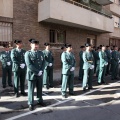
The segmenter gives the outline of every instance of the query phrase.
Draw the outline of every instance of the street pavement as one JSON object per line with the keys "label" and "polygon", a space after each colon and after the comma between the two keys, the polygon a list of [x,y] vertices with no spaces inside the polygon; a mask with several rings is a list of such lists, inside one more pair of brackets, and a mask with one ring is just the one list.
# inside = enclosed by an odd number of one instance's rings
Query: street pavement
{"label": "street pavement", "polygon": [[[110,80],[110,76],[107,76],[106,79],[107,85],[97,85],[97,79],[98,78],[94,77],[93,84],[94,89],[90,90],[88,90],[85,92],[82,91],[81,83],[83,83],[81,81],[77,80],[77,77],[75,79],[74,92],[75,90],[75,96],[69,96],[69,94],[67,99],[63,98],[62,98],[60,90],[61,90],[61,87],[58,81],[55,82],[56,84],[55,88],[54,88],[47,90],[46,91],[43,87],[43,98],[47,105],[47,107],[42,107],[37,105],[36,102],[36,92],[35,95],[35,110],[33,111],[29,111],[27,103],[27,97],[20,96],[19,98],[15,98],[14,95],[13,88],[8,87],[5,89],[1,89],[0,110],[0,120],[6,120],[4,119],[11,120],[39,120],[120,120],[120,81],[118,80],[114,81]],[[59,80],[60,78],[60,73],[58,70],[55,75],[54,79]],[[76,77],[78,73],[78,68],[75,73]],[[27,91],[27,81],[26,83],[26,93]]]}

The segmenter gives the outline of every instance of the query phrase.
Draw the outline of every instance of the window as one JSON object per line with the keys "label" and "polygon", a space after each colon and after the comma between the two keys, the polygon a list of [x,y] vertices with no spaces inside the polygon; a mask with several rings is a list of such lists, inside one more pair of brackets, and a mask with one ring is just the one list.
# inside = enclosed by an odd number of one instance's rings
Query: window
{"label": "window", "polygon": [[57,43],[65,43],[66,39],[66,31],[57,31]]}
{"label": "window", "polygon": [[10,23],[0,22],[0,46],[3,46],[3,44],[9,44],[9,46],[11,46],[12,38],[12,24]]}
{"label": "window", "polygon": [[114,21],[114,27],[120,28],[118,27],[120,27],[119,23],[120,25],[120,18],[116,16],[113,15]]}
{"label": "window", "polygon": [[114,4],[115,3],[119,5],[120,4],[120,0],[114,0]]}
{"label": "window", "polygon": [[50,30],[50,43],[55,43],[55,30]]}
{"label": "window", "polygon": [[66,31],[62,30],[50,30],[50,43],[62,44],[66,42]]}
{"label": "window", "polygon": [[88,38],[87,39],[87,43],[91,44],[92,46],[96,46],[96,39]]}

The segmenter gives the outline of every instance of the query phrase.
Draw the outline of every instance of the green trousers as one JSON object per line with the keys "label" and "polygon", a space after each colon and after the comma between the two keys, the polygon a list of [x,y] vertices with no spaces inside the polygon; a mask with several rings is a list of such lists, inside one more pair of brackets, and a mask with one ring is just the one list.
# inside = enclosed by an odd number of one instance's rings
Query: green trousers
{"label": "green trousers", "polygon": [[62,95],[66,95],[67,86],[68,84],[69,89],[69,93],[73,93],[74,83],[74,74],[67,75],[63,74],[62,81],[61,91]]}
{"label": "green trousers", "polygon": [[79,80],[83,80],[83,74],[84,72],[83,68],[83,64],[80,64],[79,73]]}
{"label": "green trousers", "polygon": [[99,74],[99,70],[100,66],[98,63],[96,66],[96,76],[100,75]]}
{"label": "green trousers", "polygon": [[34,103],[34,90],[36,86],[37,94],[37,101],[38,103],[43,102],[42,95],[42,84],[43,86],[42,80],[42,76],[38,77],[40,76],[35,76],[37,77],[33,80],[28,80],[28,105],[33,105]]}
{"label": "green trousers", "polygon": [[89,86],[87,87],[92,88],[92,83],[94,71],[94,69],[91,69],[87,68],[89,69],[84,69],[83,83],[82,86],[83,88]]}
{"label": "green trousers", "polygon": [[5,66],[7,67],[2,67],[2,85],[5,86],[6,86],[6,81],[8,75],[8,85],[12,85],[12,66]]}
{"label": "green trousers", "polygon": [[24,70],[21,69],[17,71],[14,71],[14,91],[15,93],[19,93],[19,81],[20,83],[21,94],[22,93],[26,92],[25,91],[25,80],[26,74],[26,70],[22,69]]}
{"label": "green trousers", "polygon": [[44,69],[43,78],[43,85],[47,87],[52,86],[54,86],[53,81],[53,68],[48,67],[47,69]]}
{"label": "green trousers", "polygon": [[112,71],[111,75],[112,79],[118,78],[117,77],[118,73],[118,69],[119,65],[118,62],[112,62],[111,65],[111,73]]}
{"label": "green trousers", "polygon": [[105,79],[106,70],[107,66],[103,66],[105,67],[100,67],[99,69],[98,82],[98,83],[102,83],[105,82],[104,77]]}

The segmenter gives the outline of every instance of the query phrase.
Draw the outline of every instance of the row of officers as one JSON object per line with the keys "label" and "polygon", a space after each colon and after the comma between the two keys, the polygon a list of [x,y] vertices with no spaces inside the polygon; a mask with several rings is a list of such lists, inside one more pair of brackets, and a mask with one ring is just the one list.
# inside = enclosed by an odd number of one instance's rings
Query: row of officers
{"label": "row of officers", "polygon": [[[38,41],[34,39],[29,39],[31,49],[27,51],[26,52],[23,48],[22,50],[22,41],[20,40],[15,40],[14,42],[16,46],[16,48],[15,48],[10,51],[9,47],[8,45],[4,45],[4,51],[0,53],[0,58],[2,65],[2,80],[3,88],[6,88],[6,77],[8,74],[8,85],[13,88],[12,81],[12,71],[14,75],[14,87],[15,97],[19,97],[20,95],[25,96],[27,96],[27,93],[25,91],[25,79],[29,80],[28,81],[28,100],[29,110],[33,110],[34,108],[34,89],[36,86],[37,94],[37,99],[38,105],[45,106],[47,105],[43,102],[42,93],[42,89],[43,85],[46,89],[53,88],[54,86],[53,77],[53,73],[54,59],[51,51],[50,50],[50,45],[49,43],[45,43],[45,50],[41,51],[39,49],[39,41]],[[109,74],[111,73],[112,80],[118,79],[117,76],[119,63],[120,61],[120,54],[118,51],[118,47],[114,45],[114,49],[115,50],[111,51],[109,46],[106,47],[101,45],[97,50],[93,49],[90,44],[86,43],[85,46],[81,46],[80,57],[80,62],[79,79],[84,81],[83,82],[82,86],[84,92],[88,87],[88,89],[92,89],[92,81],[95,70],[96,72],[96,76],[98,76],[98,83],[99,85],[104,83],[105,84],[106,82],[104,78],[106,73]],[[75,67],[76,63],[74,55],[72,51],[72,45],[70,44],[66,44],[61,47],[63,51],[61,55],[62,67],[62,73],[61,77],[62,81],[61,90],[62,97],[66,98],[67,96],[67,86],[69,89],[69,95],[74,95],[74,75]],[[20,89],[21,93],[19,93],[19,82],[20,84]]]}

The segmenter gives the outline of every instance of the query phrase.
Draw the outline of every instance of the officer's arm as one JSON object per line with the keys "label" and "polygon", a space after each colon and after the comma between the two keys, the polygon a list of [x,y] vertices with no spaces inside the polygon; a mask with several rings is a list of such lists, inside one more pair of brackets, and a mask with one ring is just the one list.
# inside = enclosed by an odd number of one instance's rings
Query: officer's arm
{"label": "officer's arm", "polygon": [[17,59],[16,60],[15,51],[13,49],[11,52],[11,58],[12,62],[18,65],[20,65],[20,61],[19,63]]}
{"label": "officer's arm", "polygon": [[30,70],[32,72],[36,75],[39,73],[39,70],[34,67],[36,66],[33,65],[29,55],[29,52],[26,52],[25,55],[25,62],[27,66]]}
{"label": "officer's arm", "polygon": [[83,56],[83,60],[84,62],[88,62],[86,57],[86,53],[84,51]]}
{"label": "officer's arm", "polygon": [[65,53],[62,53],[61,60],[63,64],[64,62],[64,66],[65,65],[67,69],[71,69],[72,67],[73,66],[68,64],[70,63],[67,62]]}

